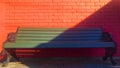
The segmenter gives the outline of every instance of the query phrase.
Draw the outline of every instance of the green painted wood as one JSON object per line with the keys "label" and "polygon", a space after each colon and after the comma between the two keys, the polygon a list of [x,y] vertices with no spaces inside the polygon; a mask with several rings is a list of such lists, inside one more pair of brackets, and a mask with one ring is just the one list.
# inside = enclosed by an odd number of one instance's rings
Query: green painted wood
{"label": "green painted wood", "polygon": [[60,30],[64,31],[69,29],[67,28],[19,28],[19,32],[20,31],[22,30],[23,31],[27,31],[31,30],[29,31],[40,30],[44,30],[42,31],[48,30],[46,31],[51,30]]}
{"label": "green painted wood", "polygon": [[[38,33],[36,34],[45,33],[62,33],[66,31],[18,31],[18,33]],[[70,31],[69,33],[71,33]]]}
{"label": "green painted wood", "polygon": [[[29,33],[29,34],[17,34],[17,36],[59,36],[60,35],[60,33],[40,33],[41,34]],[[62,34],[62,33],[61,33]]]}

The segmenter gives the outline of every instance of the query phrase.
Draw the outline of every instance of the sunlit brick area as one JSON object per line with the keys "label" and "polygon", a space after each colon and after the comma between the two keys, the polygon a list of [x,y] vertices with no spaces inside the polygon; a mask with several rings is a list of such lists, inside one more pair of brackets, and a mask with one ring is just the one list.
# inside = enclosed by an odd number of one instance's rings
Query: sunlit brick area
{"label": "sunlit brick area", "polygon": [[[42,28],[77,28],[94,27],[98,27],[103,28],[104,31],[109,32],[112,36],[114,40],[117,44],[117,53],[114,55],[119,58],[120,54],[120,29],[120,0],[0,0],[0,50],[1,52],[4,43],[7,38],[8,33],[11,32],[16,32],[17,28],[21,27],[25,27]],[[93,49],[91,56],[94,57],[104,56],[103,55],[103,51],[100,49]],[[61,54],[56,53],[52,55],[53,56],[58,55],[60,55],[70,57],[65,54],[64,53],[65,49],[63,49]],[[79,57],[83,55],[78,55],[77,53],[73,53],[75,52],[74,49],[71,51],[70,51],[74,57],[77,56]],[[44,52],[46,57],[47,57],[51,56],[48,52]],[[49,61],[47,61],[45,60],[46,63],[49,63]],[[48,50],[51,53],[55,50],[51,51]],[[58,64],[59,66],[59,62],[57,62]],[[50,60],[51,64],[52,62]],[[57,51],[59,52],[59,50]],[[71,62],[70,64],[72,64]],[[64,68],[63,66],[62,68]],[[69,53],[68,54],[69,56]],[[54,64],[53,65],[54,67]]]}

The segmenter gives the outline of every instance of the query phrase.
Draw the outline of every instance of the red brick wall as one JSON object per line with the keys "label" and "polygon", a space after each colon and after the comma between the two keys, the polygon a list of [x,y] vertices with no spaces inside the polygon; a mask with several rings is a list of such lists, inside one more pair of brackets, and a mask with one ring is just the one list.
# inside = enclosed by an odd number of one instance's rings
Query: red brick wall
{"label": "red brick wall", "polygon": [[5,28],[4,23],[5,25],[4,20],[4,8],[2,0],[0,3],[0,52],[2,48],[2,44],[4,40],[5,40],[3,36],[4,36],[4,29],[5,31],[4,26]]}
{"label": "red brick wall", "polygon": [[[68,28],[75,27],[73,28],[80,27],[102,27],[105,31],[109,31],[113,36],[113,39],[117,42],[118,46],[118,51],[117,55],[120,56],[120,40],[119,36],[120,32],[120,19],[119,21],[120,14],[119,12],[120,8],[120,4],[119,6],[120,1],[118,0],[6,0],[2,2],[1,2],[5,8],[3,9],[5,14],[4,15],[5,20],[4,21],[5,26],[4,28],[6,29],[0,28],[4,30],[4,37],[3,35],[4,41],[7,35],[7,33],[11,32],[15,32],[18,26],[19,27],[40,27],[38,28],[46,27],[50,27],[54,28],[58,27],[63,28]],[[92,55],[96,55],[99,53],[93,52]],[[100,53],[102,52],[101,51],[97,51]],[[101,56],[103,54],[100,54],[100,55]]]}

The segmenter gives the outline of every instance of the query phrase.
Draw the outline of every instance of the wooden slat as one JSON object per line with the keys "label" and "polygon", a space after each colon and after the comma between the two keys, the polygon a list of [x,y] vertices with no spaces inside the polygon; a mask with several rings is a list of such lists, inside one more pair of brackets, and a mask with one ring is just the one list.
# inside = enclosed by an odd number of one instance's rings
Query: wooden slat
{"label": "wooden slat", "polygon": [[15,40],[49,40],[47,41],[56,40],[74,40],[72,41],[79,40],[101,40],[101,37],[71,37],[67,38],[63,37],[51,37],[47,38],[43,37],[44,38],[36,37],[19,37]]}
{"label": "wooden slat", "polygon": [[67,28],[19,28],[19,31],[29,31],[40,30],[44,30],[42,31],[49,30],[60,30],[65,31],[69,29]]}
{"label": "wooden slat", "polygon": [[97,41],[101,39],[18,39],[15,41],[49,41],[50,42],[54,40],[57,41],[74,41],[72,40],[77,41],[79,40],[80,41],[84,40],[85,41]]}
{"label": "wooden slat", "polygon": [[91,42],[92,43],[88,42],[90,43],[84,42],[73,43],[75,42],[67,43],[63,42],[65,43],[38,43],[34,42],[24,43],[20,42],[22,43],[6,43],[4,46],[4,48],[95,48],[102,47],[100,48],[107,47],[115,47],[115,44],[112,42],[93,42],[95,43]]}
{"label": "wooden slat", "polygon": [[66,36],[78,36],[79,37],[84,36],[88,37],[93,36],[91,37],[96,36],[102,36],[102,34],[101,33],[95,34],[94,33],[90,34],[57,34],[53,33],[55,34],[46,33],[44,34],[17,34],[17,37],[25,36],[23,37],[27,36],[26,37],[28,36],[29,38],[30,36],[33,37],[42,37],[40,36],[46,37],[44,36],[48,37],[46,36],[52,37],[50,36],[54,37],[57,36],[55,37]]}
{"label": "wooden slat", "polygon": [[101,30],[103,29],[99,28],[19,28],[19,31],[27,31],[31,30],[29,31],[40,30],[44,30],[42,31],[49,30],[60,30],[64,31],[69,30],[84,30],[82,31],[87,30],[98,30],[96,31]]}
{"label": "wooden slat", "polygon": [[102,33],[102,31],[97,30],[99,31],[79,31],[81,30],[73,31],[68,31],[70,30],[66,31],[56,31],[58,30],[54,31],[55,30],[49,31],[51,30],[45,31],[41,30],[37,31],[36,30],[32,31],[18,31],[18,33]]}
{"label": "wooden slat", "polygon": [[92,39],[97,38],[101,38],[101,36],[81,36],[77,35],[79,36],[74,35],[72,36],[18,36],[17,39],[34,39],[47,38],[55,39],[58,38],[69,38],[67,39],[74,38],[92,38],[90,39],[94,38]]}
{"label": "wooden slat", "polygon": [[[50,41],[46,40],[18,40],[15,42],[35,42],[46,43],[55,42],[53,41],[58,42],[56,41],[61,42],[67,41],[65,40],[54,40]],[[82,42],[86,41],[89,42],[87,41],[93,42],[93,41],[97,42],[101,42],[101,40],[97,40],[91,39],[93,40],[74,40],[77,41],[84,41]],[[68,41],[72,41],[73,40],[66,40]],[[103,41],[102,40],[102,42],[103,42]]]}

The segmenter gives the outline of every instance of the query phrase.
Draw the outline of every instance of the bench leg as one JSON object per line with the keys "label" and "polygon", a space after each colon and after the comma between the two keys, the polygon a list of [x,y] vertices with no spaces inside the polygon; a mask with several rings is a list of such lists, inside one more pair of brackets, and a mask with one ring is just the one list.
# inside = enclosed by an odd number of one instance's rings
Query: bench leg
{"label": "bench leg", "polygon": [[4,61],[2,66],[5,67],[7,66],[10,61],[11,57],[9,54],[7,54],[6,59],[6,61]]}
{"label": "bench leg", "polygon": [[105,61],[108,59],[109,55],[109,49],[107,48],[105,48],[105,56],[103,58],[104,62]]}
{"label": "bench leg", "polygon": [[8,51],[10,56],[14,59],[18,61],[19,61],[19,59],[16,54],[16,49],[9,49],[6,51]]}
{"label": "bench leg", "polygon": [[111,65],[115,65],[118,64],[114,61],[113,56],[114,52],[115,54],[115,48],[106,48],[105,51],[105,56],[103,58],[104,61],[108,59],[109,57],[111,62],[113,64]]}
{"label": "bench leg", "polygon": [[7,66],[9,62],[10,62],[12,58],[18,61],[19,61],[19,59],[16,55],[15,49],[6,49],[5,51],[7,55],[6,61],[4,62],[2,66]]}
{"label": "bench leg", "polygon": [[113,58],[113,55],[110,55],[110,60],[112,64],[112,65],[116,65],[117,64]]}

